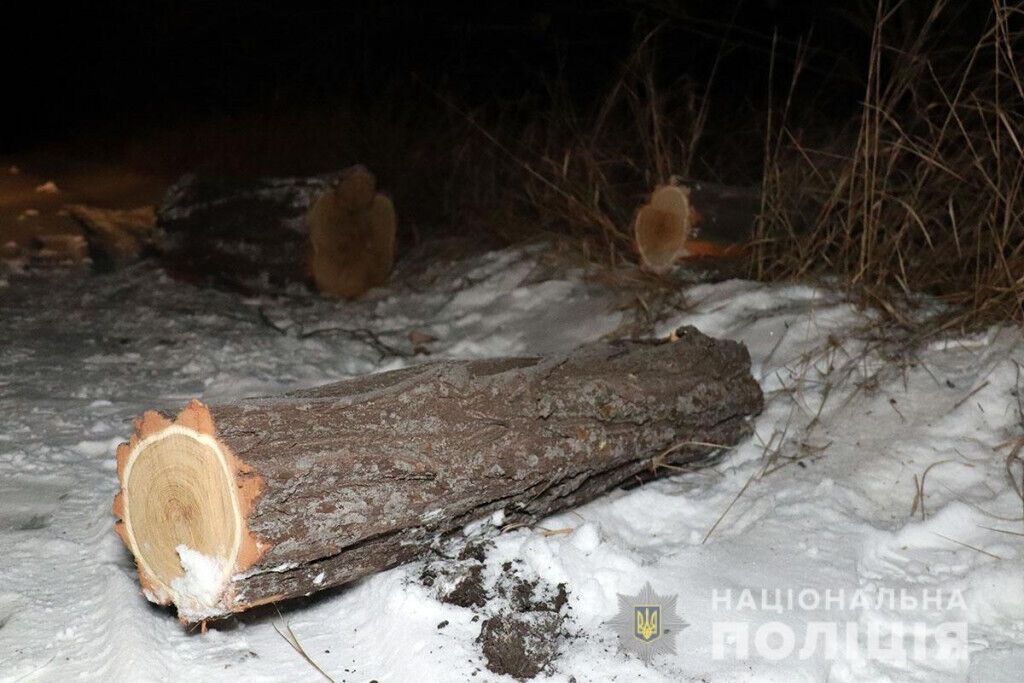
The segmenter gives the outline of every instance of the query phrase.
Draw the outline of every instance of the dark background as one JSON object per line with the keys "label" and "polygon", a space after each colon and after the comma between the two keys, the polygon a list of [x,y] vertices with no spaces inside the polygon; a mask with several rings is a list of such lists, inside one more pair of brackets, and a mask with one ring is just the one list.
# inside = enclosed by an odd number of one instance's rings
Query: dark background
{"label": "dark background", "polygon": [[670,84],[676,78],[705,83],[719,54],[721,58],[712,93],[719,108],[762,108],[775,31],[777,72],[790,70],[799,41],[811,42],[801,91],[823,111],[841,115],[855,106],[869,43],[868,27],[875,11],[873,3],[837,3],[777,0],[650,2],[408,2],[383,1],[358,4],[250,1],[206,2],[161,0],[156,2],[20,7],[29,13],[6,18],[3,124],[0,153],[83,138],[118,139],[157,125],[240,112],[294,110],[305,107],[356,106],[400,93],[405,102],[431,101],[433,92],[443,92],[469,107],[492,102],[543,100],[551,83],[559,82],[582,108],[604,92],[622,62],[649,31],[661,26],[656,38],[659,76]]}

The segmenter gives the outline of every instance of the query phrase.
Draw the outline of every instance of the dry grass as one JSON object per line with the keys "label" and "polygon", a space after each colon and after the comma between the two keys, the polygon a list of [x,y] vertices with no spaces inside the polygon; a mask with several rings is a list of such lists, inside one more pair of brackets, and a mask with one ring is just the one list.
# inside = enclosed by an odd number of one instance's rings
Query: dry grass
{"label": "dry grass", "polygon": [[908,323],[901,310],[920,293],[932,295],[952,305],[933,318],[933,331],[1008,321],[1024,323],[1024,80],[1019,70],[1024,47],[1021,7],[994,0],[990,20],[974,49],[954,61],[943,43],[951,6],[941,1],[920,21],[913,41],[899,47],[888,41],[890,24],[904,7],[881,4],[874,25],[863,107],[848,142],[814,150],[801,142],[798,126],[786,121],[786,105],[769,114],[762,211],[758,224],[751,273],[759,279],[797,279],[836,274],[850,290],[884,309],[897,322]]}
{"label": "dry grass", "polygon": [[1002,322],[1024,323],[1024,80],[1020,66],[1024,48],[1024,9],[1005,0],[992,0],[988,23],[965,50],[960,6],[941,0],[928,9],[913,3],[881,2],[865,30],[871,35],[870,60],[865,64],[863,105],[844,127],[829,121],[831,143],[817,146],[805,140],[805,131],[820,129],[820,123],[794,114],[806,49],[798,47],[793,73],[781,89],[778,105],[766,112],[763,159],[752,161],[749,149],[716,149],[702,140],[708,127],[717,125],[706,87],[683,80],[661,86],[655,77],[655,31],[638,45],[597,111],[581,114],[555,92],[550,109],[525,130],[504,135],[467,117],[513,171],[495,179],[488,197],[506,197],[500,212],[512,235],[524,224],[574,237],[586,258],[613,266],[637,261],[630,228],[635,210],[655,184],[714,173],[696,156],[737,157],[749,167],[762,166],[762,211],[756,223],[748,273],[760,280],[812,280],[830,276],[863,302],[880,308],[892,321],[911,329],[922,319],[907,310],[928,295],[948,305],[930,313],[926,335]]}
{"label": "dry grass", "polygon": [[708,114],[707,99],[702,96],[707,91],[684,79],[662,88],[655,79],[655,30],[640,41],[596,109],[580,113],[559,84],[550,86],[550,103],[540,114],[531,114],[526,125],[503,127],[501,121],[486,124],[465,113],[461,114],[505,164],[492,177],[490,192],[478,194],[492,203],[498,198],[509,236],[521,236],[528,225],[531,232],[566,234],[575,239],[586,259],[614,266],[637,261],[632,233],[633,215],[654,187],[688,175]]}
{"label": "dry grass", "polygon": [[[717,105],[710,91],[719,67],[717,57],[707,83],[668,79],[657,72],[658,30],[642,39],[598,105],[581,111],[562,85],[552,85],[546,102],[501,102],[472,111],[425,85],[383,91],[375,103],[357,111],[343,107],[222,117],[153,131],[123,150],[127,165],[170,174],[190,170],[246,175],[320,172],[362,162],[375,171],[398,209],[400,251],[420,241],[423,230],[516,242],[543,233],[560,235],[578,259],[611,265],[610,273],[645,288],[663,281],[638,273],[631,226],[635,212],[656,185],[687,178],[738,183],[761,176],[763,196],[748,272],[758,279],[773,281],[835,276],[850,292],[885,311],[891,320],[910,327],[908,305],[929,294],[950,305],[932,319],[931,331],[1009,321],[1024,323],[1024,76],[1020,73],[1024,46],[1024,9],[1005,0],[992,0],[988,24],[966,51],[957,4],[942,0],[931,6],[882,0],[870,31],[872,55],[864,66],[864,102],[845,127],[832,120],[829,145],[813,143],[807,131],[821,131],[821,121],[808,121],[806,95],[797,87],[806,54],[798,47],[793,74],[774,76],[777,105],[767,111],[761,146],[736,118],[752,118]],[[728,42],[728,28],[719,46],[719,58]]]}
{"label": "dry grass", "polygon": [[[285,622],[285,631],[283,631],[275,624],[273,624],[274,629],[283,640],[314,670],[330,683],[335,683],[335,679],[333,678],[316,663],[309,655],[293,631],[289,623]],[[279,618],[281,613],[278,613]]]}

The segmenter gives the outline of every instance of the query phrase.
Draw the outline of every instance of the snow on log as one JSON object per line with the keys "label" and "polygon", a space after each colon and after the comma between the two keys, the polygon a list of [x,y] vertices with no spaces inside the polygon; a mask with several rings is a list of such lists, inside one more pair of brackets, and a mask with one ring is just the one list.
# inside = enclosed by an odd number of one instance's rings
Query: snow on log
{"label": "snow on log", "polygon": [[434,362],[283,395],[209,406],[193,400],[173,421],[151,410],[137,420],[135,435],[116,452],[121,489],[114,502],[118,533],[135,557],[144,594],[154,603],[175,604],[182,622],[196,622],[328,588],[417,558],[445,535],[501,510],[505,523],[527,523],[586,502],[613,488],[707,464],[750,433],[749,417],[761,411],[763,399],[743,344],[712,339],[690,327],[680,329],[672,341],[597,343],[558,357]]}

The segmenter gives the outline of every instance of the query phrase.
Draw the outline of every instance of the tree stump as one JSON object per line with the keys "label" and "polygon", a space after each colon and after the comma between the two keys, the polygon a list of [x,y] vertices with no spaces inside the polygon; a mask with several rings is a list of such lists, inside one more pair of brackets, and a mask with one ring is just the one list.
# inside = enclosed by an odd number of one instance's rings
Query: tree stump
{"label": "tree stump", "polygon": [[274,397],[256,398],[210,407],[193,400],[173,421],[151,410],[137,420],[135,435],[116,452],[121,490],[115,499],[116,529],[135,557],[145,597],[158,604],[175,604],[182,622],[196,622],[328,588],[414,559],[471,521],[502,511],[504,523],[528,523],[592,499],[613,488],[707,464],[750,433],[748,417],[762,410],[762,393],[750,374],[747,348],[733,341],[711,339],[692,328],[682,328],[672,341],[597,343],[558,357],[435,362]]}

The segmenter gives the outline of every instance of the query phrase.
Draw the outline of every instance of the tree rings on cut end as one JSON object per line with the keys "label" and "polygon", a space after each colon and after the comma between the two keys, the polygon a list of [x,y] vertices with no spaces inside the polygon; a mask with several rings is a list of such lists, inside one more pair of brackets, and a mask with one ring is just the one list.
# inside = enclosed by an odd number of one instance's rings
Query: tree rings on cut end
{"label": "tree rings on cut end", "polygon": [[670,185],[658,188],[652,193],[650,202],[642,206],[637,214],[634,227],[634,236],[643,266],[654,273],[664,273],[670,270],[678,258],[686,253],[686,246],[692,231],[692,210],[690,204],[688,189]]}
{"label": "tree rings on cut end", "polygon": [[232,611],[230,586],[233,575],[253,563],[259,554],[258,546],[247,530],[245,520],[258,487],[239,482],[240,462],[215,436],[208,408],[194,400],[173,423],[151,411],[136,423],[136,434],[118,449],[118,467],[121,491],[115,500],[114,511],[122,520],[116,529],[136,559],[144,592],[150,600],[163,604],[174,602],[182,617],[194,622],[199,615],[214,616]]}

